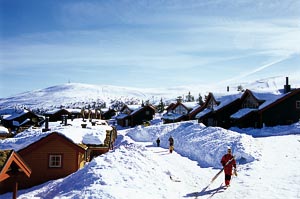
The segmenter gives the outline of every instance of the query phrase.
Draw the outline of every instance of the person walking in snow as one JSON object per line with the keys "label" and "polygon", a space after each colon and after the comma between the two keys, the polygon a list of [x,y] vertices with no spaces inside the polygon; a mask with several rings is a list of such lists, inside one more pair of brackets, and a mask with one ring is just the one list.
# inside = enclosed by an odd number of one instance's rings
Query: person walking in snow
{"label": "person walking in snow", "polygon": [[174,149],[174,140],[172,136],[170,136],[168,140],[169,142],[169,149],[170,153],[172,153]]}
{"label": "person walking in snow", "polygon": [[228,148],[227,150],[227,154],[224,155],[221,160],[221,163],[224,168],[225,178],[225,185],[228,186],[230,185],[230,182],[232,174],[232,170],[234,167],[234,172],[236,176],[236,162],[233,155],[231,153],[231,148]]}
{"label": "person walking in snow", "polygon": [[159,136],[156,141],[157,145],[158,148],[160,145],[160,141]]}

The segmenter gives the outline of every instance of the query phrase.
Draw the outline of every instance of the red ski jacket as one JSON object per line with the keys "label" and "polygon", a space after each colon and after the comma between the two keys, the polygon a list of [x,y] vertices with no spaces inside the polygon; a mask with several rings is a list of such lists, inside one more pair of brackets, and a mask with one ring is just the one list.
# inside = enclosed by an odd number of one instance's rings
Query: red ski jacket
{"label": "red ski jacket", "polygon": [[223,164],[225,174],[228,175],[232,175],[232,167],[236,168],[236,162],[234,158],[230,163],[225,166],[225,164],[233,158],[234,157],[230,154],[226,154],[222,157],[221,162],[222,166]]}

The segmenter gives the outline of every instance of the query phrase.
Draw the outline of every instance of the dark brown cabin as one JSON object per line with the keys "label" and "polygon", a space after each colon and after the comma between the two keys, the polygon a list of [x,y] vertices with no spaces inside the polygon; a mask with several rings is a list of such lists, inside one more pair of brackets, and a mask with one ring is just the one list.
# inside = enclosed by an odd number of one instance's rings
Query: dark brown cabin
{"label": "dark brown cabin", "polygon": [[132,127],[143,124],[144,122],[152,120],[155,114],[155,109],[154,107],[150,105],[146,105],[138,107],[139,106],[131,107],[133,106],[124,105],[119,114],[116,116],[117,124],[123,127],[128,127],[128,126]]}
{"label": "dark brown cabin", "polygon": [[276,96],[266,96],[256,97],[251,91],[247,90],[242,97],[241,100],[240,113],[243,109],[245,114],[240,114],[236,113],[230,117],[234,125],[240,128],[254,127],[255,128],[261,128],[264,126],[289,125],[298,121],[300,117],[300,89],[294,89],[287,93]]}
{"label": "dark brown cabin", "polygon": [[64,116],[68,116],[66,117],[69,118],[71,117],[71,113],[65,109],[59,109],[57,110],[49,111],[44,114],[45,117],[48,117],[50,122],[53,122],[62,121]]}
{"label": "dark brown cabin", "polygon": [[204,104],[199,108],[200,112],[195,116],[198,120],[199,123],[203,123],[207,126],[216,126],[224,128],[229,128],[231,127],[231,123],[230,116],[238,110],[240,106],[240,99],[239,95],[235,95],[227,96],[220,97],[217,101],[216,99],[212,93],[209,93],[209,94]]}

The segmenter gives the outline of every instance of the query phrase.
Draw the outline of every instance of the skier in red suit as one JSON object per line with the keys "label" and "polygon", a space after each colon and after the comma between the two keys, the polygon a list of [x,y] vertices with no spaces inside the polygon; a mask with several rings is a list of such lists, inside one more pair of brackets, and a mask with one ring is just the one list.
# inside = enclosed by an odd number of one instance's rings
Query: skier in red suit
{"label": "skier in red suit", "polygon": [[235,174],[236,172],[236,162],[232,154],[231,155],[231,150],[229,147],[227,151],[228,153],[223,156],[221,160],[221,163],[224,168],[225,178],[225,185],[228,186],[230,185],[230,183],[232,172],[233,167],[234,169]]}

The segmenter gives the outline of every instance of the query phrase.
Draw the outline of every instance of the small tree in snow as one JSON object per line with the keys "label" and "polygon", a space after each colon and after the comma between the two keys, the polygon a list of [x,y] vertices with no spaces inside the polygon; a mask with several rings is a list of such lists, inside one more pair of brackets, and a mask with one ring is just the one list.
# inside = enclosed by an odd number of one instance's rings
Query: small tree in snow
{"label": "small tree in snow", "polygon": [[201,107],[204,103],[203,99],[200,93],[199,94],[198,101],[199,105],[201,105]]}

